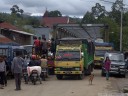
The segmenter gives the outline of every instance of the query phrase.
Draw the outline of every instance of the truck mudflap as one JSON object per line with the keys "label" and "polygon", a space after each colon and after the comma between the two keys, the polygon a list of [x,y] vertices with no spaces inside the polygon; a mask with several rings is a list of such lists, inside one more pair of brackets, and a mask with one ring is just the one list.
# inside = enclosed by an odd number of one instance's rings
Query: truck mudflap
{"label": "truck mudflap", "polygon": [[82,74],[82,71],[55,71],[55,74],[68,74],[66,75],[71,74]]}

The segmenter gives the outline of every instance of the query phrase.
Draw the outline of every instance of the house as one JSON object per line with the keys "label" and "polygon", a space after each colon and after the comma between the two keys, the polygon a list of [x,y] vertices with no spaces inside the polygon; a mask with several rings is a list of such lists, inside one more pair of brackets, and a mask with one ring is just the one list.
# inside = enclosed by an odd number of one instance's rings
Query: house
{"label": "house", "polygon": [[20,30],[16,27],[9,23],[5,22],[1,23],[0,24],[0,34],[6,37],[14,42],[15,42],[21,45],[25,45],[32,44],[33,34],[25,32]]}
{"label": "house", "polygon": [[4,44],[11,45],[19,45],[19,44],[15,42],[4,36],[0,34],[0,45],[6,45]]}
{"label": "house", "polygon": [[69,21],[69,17],[48,17],[48,11],[46,10],[42,18],[41,24],[42,26],[52,28],[54,24],[66,24],[71,23]]}

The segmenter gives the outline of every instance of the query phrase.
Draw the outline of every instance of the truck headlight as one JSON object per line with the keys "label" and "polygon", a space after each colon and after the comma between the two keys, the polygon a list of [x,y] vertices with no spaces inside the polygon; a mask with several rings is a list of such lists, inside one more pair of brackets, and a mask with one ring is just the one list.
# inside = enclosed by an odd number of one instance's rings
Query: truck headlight
{"label": "truck headlight", "polygon": [[75,68],[75,70],[79,71],[81,69],[79,68]]}

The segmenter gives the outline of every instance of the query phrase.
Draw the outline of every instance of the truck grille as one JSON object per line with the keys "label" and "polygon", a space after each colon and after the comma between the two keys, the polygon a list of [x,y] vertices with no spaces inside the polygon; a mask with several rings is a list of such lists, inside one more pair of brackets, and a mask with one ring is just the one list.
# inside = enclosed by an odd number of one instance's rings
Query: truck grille
{"label": "truck grille", "polygon": [[61,71],[74,71],[76,69],[74,68],[60,68]]}

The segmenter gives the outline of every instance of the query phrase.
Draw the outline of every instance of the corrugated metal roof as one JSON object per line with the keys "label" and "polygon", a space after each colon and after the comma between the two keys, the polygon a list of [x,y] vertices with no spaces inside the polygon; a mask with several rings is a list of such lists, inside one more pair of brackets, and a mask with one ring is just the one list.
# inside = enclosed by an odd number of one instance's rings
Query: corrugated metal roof
{"label": "corrugated metal roof", "polygon": [[19,33],[26,35],[34,36],[32,35],[35,35],[27,32],[17,30],[9,29],[9,30]]}
{"label": "corrugated metal roof", "polygon": [[[58,28],[62,28],[64,30],[68,31],[69,34],[74,34],[72,35],[78,38],[85,38],[89,39],[92,38],[94,40],[98,38],[101,38],[102,36],[102,34],[100,32],[100,27],[103,27],[105,25],[101,24],[83,24],[82,27],[78,24],[58,24],[57,26]],[[61,34],[61,32],[64,32],[62,31],[60,31],[60,36]]]}
{"label": "corrugated metal roof", "polygon": [[33,34],[19,30],[17,27],[9,23],[5,22],[1,23],[0,24],[0,28],[2,29],[6,29],[19,33],[26,35],[35,35]]}

